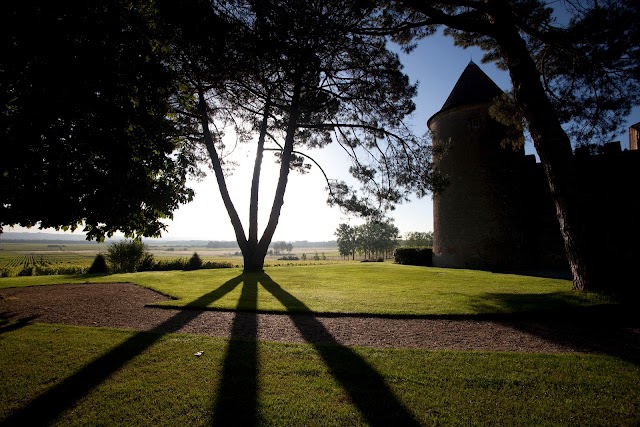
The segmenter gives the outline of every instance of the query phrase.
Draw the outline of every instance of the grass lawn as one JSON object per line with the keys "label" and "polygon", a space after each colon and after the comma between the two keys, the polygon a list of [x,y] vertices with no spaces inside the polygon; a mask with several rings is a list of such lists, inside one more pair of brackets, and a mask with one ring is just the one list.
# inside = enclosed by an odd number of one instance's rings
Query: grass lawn
{"label": "grass lawn", "polygon": [[159,304],[163,306],[224,309],[247,309],[256,307],[256,301],[243,301],[241,294],[244,285],[257,286],[257,309],[263,311],[287,311],[327,313],[352,313],[386,315],[431,315],[507,313],[537,310],[552,310],[610,302],[599,295],[571,292],[571,281],[466,270],[446,269],[406,266],[389,263],[340,263],[324,265],[288,266],[266,268],[266,274],[244,275],[237,269],[155,272],[111,275],[95,277],[85,276],[37,276],[0,279],[0,288],[7,287],[63,283],[94,282],[132,282],[176,298]]}
{"label": "grass lawn", "polygon": [[[328,426],[375,425],[546,425],[579,426],[591,425],[636,426],[640,418],[640,366],[629,361],[601,355],[470,352],[356,348],[333,345],[289,344],[221,339],[183,334],[166,334],[109,329],[0,321],[0,425],[148,425],[152,426],[245,425]],[[338,263],[329,265],[268,268],[266,274],[244,275],[237,269],[141,273],[95,277],[83,276],[41,276],[0,279],[0,287],[44,285],[74,282],[133,282],[175,297],[169,305],[208,308],[359,313],[394,315],[484,314],[572,308],[609,302],[596,295],[570,292],[571,282],[474,271],[402,266],[389,263]]]}
{"label": "grass lawn", "polygon": [[[15,425],[167,425],[285,425],[289,426],[372,425],[547,425],[580,426],[592,425],[633,426],[640,420],[640,367],[611,357],[576,354],[557,355],[430,351],[399,349],[370,349],[238,341],[188,335],[141,333],[113,329],[34,324],[3,323],[0,329],[0,424]],[[193,354],[204,351],[200,358]]]}

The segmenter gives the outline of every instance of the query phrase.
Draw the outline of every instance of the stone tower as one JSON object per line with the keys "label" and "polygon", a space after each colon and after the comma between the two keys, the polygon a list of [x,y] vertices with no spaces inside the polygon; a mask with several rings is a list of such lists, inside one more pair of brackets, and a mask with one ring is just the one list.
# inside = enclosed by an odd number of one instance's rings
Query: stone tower
{"label": "stone tower", "polygon": [[433,251],[433,265],[441,267],[464,268],[505,271],[519,269],[522,239],[520,219],[522,201],[520,167],[524,160],[524,151],[501,146],[501,141],[505,135],[505,128],[490,117],[488,110],[493,99],[504,92],[472,61],[464,70],[441,110],[428,120],[428,126],[432,134],[434,153],[434,166],[448,181],[448,185],[433,197],[434,234]]}

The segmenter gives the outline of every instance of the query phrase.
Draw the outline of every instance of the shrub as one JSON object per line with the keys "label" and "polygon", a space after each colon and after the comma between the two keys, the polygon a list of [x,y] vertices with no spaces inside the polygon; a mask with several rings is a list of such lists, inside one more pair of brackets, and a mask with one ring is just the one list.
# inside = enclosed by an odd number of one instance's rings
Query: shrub
{"label": "shrub", "polygon": [[153,271],[155,266],[155,260],[153,254],[147,253],[145,253],[145,255],[142,261],[138,270],[139,271]]}
{"label": "shrub", "polygon": [[110,244],[108,249],[107,258],[111,266],[111,270],[115,273],[130,272],[138,271],[141,266],[143,261],[148,254],[146,247],[141,241],[137,240],[125,241],[127,240]]}
{"label": "shrub", "polygon": [[[154,263],[151,271],[160,271],[183,270],[193,270],[191,262],[191,259],[187,260],[186,258],[178,258],[180,259],[162,260]],[[232,264],[228,262],[216,262],[212,261],[202,262],[202,260],[199,269],[207,269],[230,268],[237,267],[237,265]]]}
{"label": "shrub", "polygon": [[54,275],[65,275],[80,274],[84,274],[86,269],[82,267],[78,266],[56,266],[48,267],[36,266],[33,275],[41,276]]}
{"label": "shrub", "polygon": [[159,271],[182,270],[187,270],[188,260],[183,258],[176,259],[166,260],[161,260],[153,264],[153,271]]}
{"label": "shrub", "polygon": [[206,269],[210,269],[229,268],[233,268],[234,264],[229,263],[231,262],[218,262],[208,261],[203,264],[201,268]]}
{"label": "shrub", "polygon": [[17,275],[20,276],[32,276],[33,274],[33,266],[25,266],[19,271]]}
{"label": "shrub", "polygon": [[284,256],[277,259],[279,260],[299,260],[299,257],[294,255],[286,255]]}
{"label": "shrub", "polygon": [[88,271],[89,274],[103,274],[108,273],[108,268],[105,256],[102,254],[97,254],[91,266]]}
{"label": "shrub", "polygon": [[396,248],[394,252],[394,261],[399,264],[423,266],[432,266],[432,248],[426,247],[402,247],[400,248]]}
{"label": "shrub", "polygon": [[187,263],[187,270],[196,270],[202,268],[203,262],[199,255],[195,251]]}

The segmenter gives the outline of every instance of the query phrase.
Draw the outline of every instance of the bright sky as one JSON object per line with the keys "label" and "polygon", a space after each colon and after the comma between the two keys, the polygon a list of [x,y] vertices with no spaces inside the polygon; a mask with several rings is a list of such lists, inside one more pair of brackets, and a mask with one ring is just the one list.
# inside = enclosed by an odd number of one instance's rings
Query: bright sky
{"label": "bright sky", "polygon": [[[419,82],[418,95],[415,101],[417,108],[410,122],[417,136],[427,132],[426,121],[441,108],[458,78],[471,59],[504,91],[511,87],[507,73],[497,69],[493,64],[481,64],[482,52],[476,48],[464,49],[454,46],[451,38],[433,36],[420,42],[419,46],[409,55],[401,54],[401,58],[411,82]],[[336,208],[329,208],[326,204],[326,183],[322,174],[315,165],[307,175],[291,173],[279,223],[273,241],[293,241],[297,240],[324,241],[335,239],[334,232],[341,222],[358,224],[362,221],[346,217]],[[203,181],[190,183],[196,194],[194,201],[181,207],[175,212],[173,221],[168,221],[168,232],[163,237],[176,239],[219,240],[235,240],[235,235],[219,194],[214,175],[210,173]],[[391,216],[402,234],[411,231],[429,231],[433,229],[432,198],[428,196],[397,207]],[[247,226],[249,193],[253,159],[245,154],[236,159],[241,164],[228,181],[233,200],[244,224]],[[344,179],[348,177],[348,161],[338,147],[330,147],[308,153],[321,164],[330,179]],[[262,187],[260,199],[260,226],[264,228],[270,210],[277,177],[277,167],[266,156],[261,181]],[[640,122],[640,109],[635,109],[626,126]],[[628,135],[624,133],[618,137],[623,149],[628,148]],[[18,227],[4,231],[26,231]],[[532,147],[525,147],[526,153],[533,153]]]}

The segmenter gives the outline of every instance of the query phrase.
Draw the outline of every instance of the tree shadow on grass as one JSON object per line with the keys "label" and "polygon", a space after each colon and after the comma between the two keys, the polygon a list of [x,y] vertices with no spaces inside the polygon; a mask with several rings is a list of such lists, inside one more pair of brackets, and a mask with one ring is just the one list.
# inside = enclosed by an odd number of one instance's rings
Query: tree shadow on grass
{"label": "tree shadow on grass", "polygon": [[232,326],[231,335],[226,353],[212,421],[212,425],[231,426],[251,426],[257,423],[258,356],[257,349],[257,300],[258,284],[254,275],[247,274],[243,276],[244,281],[239,302]]}
{"label": "tree shadow on grass", "polygon": [[[398,399],[386,383],[383,377],[360,356],[352,350],[339,344],[322,323],[312,316],[304,319],[300,316],[293,316],[292,320],[307,342],[311,343],[324,361],[334,377],[348,394],[352,401],[361,412],[371,426],[388,426],[392,425],[413,426],[420,425],[416,419]],[[289,309],[294,308],[298,311],[312,312],[304,303],[283,289],[266,274],[261,274],[258,279],[261,285],[285,306]],[[326,344],[317,344],[317,338],[320,334]]]}
{"label": "tree shadow on grass", "polygon": [[[32,316],[20,319],[12,322],[7,320],[0,320],[0,335],[9,332],[17,330],[29,325],[31,322],[37,318],[37,316]],[[0,319],[3,319],[3,314],[0,312]]]}
{"label": "tree shadow on grass", "polygon": [[188,308],[206,306],[232,291],[243,280],[243,276],[237,276],[213,291],[202,296],[186,306],[186,309],[181,311],[152,330],[138,333],[83,367],[78,371],[51,388],[11,415],[0,424],[4,426],[25,426],[46,425],[50,424],[59,417],[62,413],[71,408],[88,393],[102,383],[110,376],[146,350],[168,333],[174,332],[200,315],[202,311]]}
{"label": "tree shadow on grass", "polygon": [[[254,425],[258,423],[258,398],[257,305],[258,286],[261,285],[288,309],[311,314],[311,310],[302,302],[283,289],[266,274],[249,274],[235,277],[216,289],[185,306],[183,310],[150,331],[140,332],[83,367],[75,373],[49,389],[3,421],[1,425],[20,426],[43,425],[50,424],[108,378],[161,339],[165,334],[177,331],[202,313],[201,308],[223,297],[244,282],[222,370],[222,374],[211,422],[216,425]],[[347,347],[340,345],[319,320],[311,316],[292,316],[294,323],[305,339],[316,349],[333,376],[340,384],[371,426],[399,425],[408,426],[419,425],[418,421],[398,399],[380,374],[355,352]],[[318,337],[322,337],[322,344],[318,343]]]}
{"label": "tree shadow on grass", "polygon": [[[500,314],[481,316],[486,319],[521,331],[580,352],[587,352],[607,354],[640,365],[640,319],[637,304],[605,304],[589,306],[579,306],[580,298],[562,293],[554,294],[532,294],[488,293],[478,297],[470,304],[481,312],[504,313]],[[546,310],[539,310],[542,306]]]}

